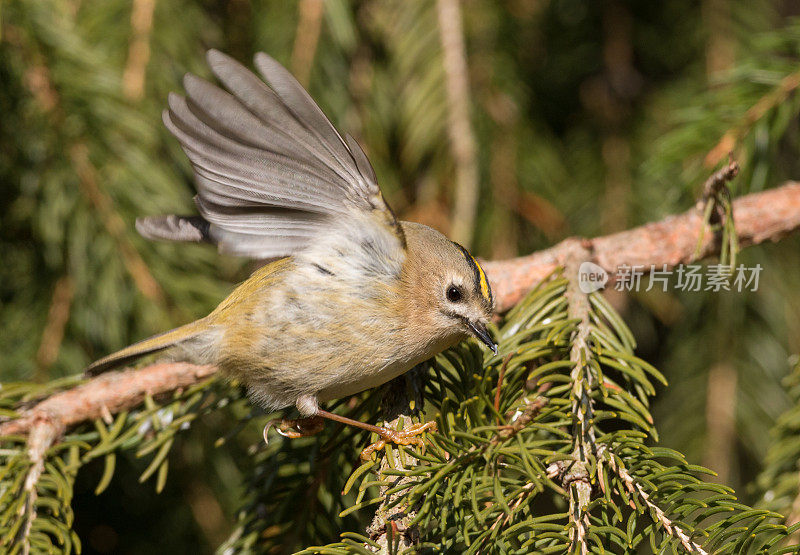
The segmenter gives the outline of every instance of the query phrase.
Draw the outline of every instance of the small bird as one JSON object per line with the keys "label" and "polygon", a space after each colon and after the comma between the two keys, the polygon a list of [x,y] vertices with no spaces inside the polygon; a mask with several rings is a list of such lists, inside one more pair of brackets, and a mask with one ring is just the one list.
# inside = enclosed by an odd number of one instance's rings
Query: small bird
{"label": "small bird", "polygon": [[433,426],[432,422],[397,431],[360,422],[320,409],[320,403],[357,393],[384,383],[472,334],[496,353],[497,349],[486,327],[493,310],[492,291],[483,269],[468,251],[428,226],[398,220],[381,194],[374,171],[363,150],[350,135],[341,136],[305,90],[283,66],[262,52],[254,60],[263,81],[235,60],[212,49],[206,54],[211,70],[228,92],[190,73],[183,80],[187,97],[171,94],[162,118],[191,161],[198,193],[194,200],[200,216],[165,216],[141,218],[135,223],[139,233],[150,239],[214,243],[222,253],[271,260],[235,289],[209,316],[135,344],[94,362],[86,369],[90,376],[168,348],[172,359],[215,365],[226,375],[245,384],[253,402],[270,411],[295,406],[303,419],[281,421],[278,430],[294,438],[320,430],[323,417],[377,432],[382,442],[419,443],[419,434]]}

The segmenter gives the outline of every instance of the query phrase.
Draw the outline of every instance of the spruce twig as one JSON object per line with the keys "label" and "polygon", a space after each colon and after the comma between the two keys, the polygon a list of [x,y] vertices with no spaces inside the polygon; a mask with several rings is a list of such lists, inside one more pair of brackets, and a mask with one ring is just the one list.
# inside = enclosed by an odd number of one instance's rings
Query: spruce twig
{"label": "spruce twig", "polygon": [[[735,239],[734,216],[730,190],[727,185],[739,174],[740,166],[733,158],[733,154],[729,153],[729,164],[714,173],[704,183],[701,197],[697,204],[698,211],[703,214],[703,222],[712,228],[714,240],[717,245],[715,249],[720,252],[720,261],[727,264],[732,268],[735,264],[736,255],[738,250]],[[694,257],[698,258],[705,238],[706,226],[704,225],[699,236]]]}
{"label": "spruce twig", "polygon": [[704,160],[704,167],[713,169],[728,154],[736,147],[738,141],[748,133],[754,125],[763,118],[772,110],[783,102],[800,87],[800,70],[783,77],[778,86],[764,95],[747,111],[741,124],[725,133],[716,145],[709,151]]}
{"label": "spruce twig", "polygon": [[33,528],[33,524],[36,519],[37,487],[40,478],[45,468],[45,454],[63,431],[63,427],[56,421],[46,418],[38,418],[33,426],[27,442],[27,454],[31,464],[25,479],[22,494],[25,500],[20,506],[20,512],[19,517],[24,521],[18,532],[17,540],[22,547],[22,554],[27,555],[31,550],[30,537]]}
{"label": "spruce twig", "polygon": [[[419,533],[416,527],[411,524],[416,516],[415,508],[402,501],[404,491],[402,485],[411,486],[418,478],[407,476],[390,476],[392,483],[380,487],[381,501],[366,532],[377,547],[369,544],[365,546],[382,555],[398,553],[413,546],[419,539]],[[390,382],[384,387],[382,407],[387,427],[394,429],[401,429],[415,423],[410,414],[418,412],[417,408],[422,406],[421,383],[418,370],[412,371]],[[418,460],[406,450],[402,450],[397,446],[389,444],[385,446],[385,455],[381,457],[378,475],[383,477],[385,471],[410,471],[418,465]],[[396,493],[387,493],[393,489]]]}
{"label": "spruce twig", "polygon": [[576,243],[569,256],[565,271],[568,281],[566,296],[568,304],[568,318],[577,321],[575,333],[571,341],[570,360],[573,366],[570,376],[571,390],[570,398],[573,423],[573,447],[572,456],[574,460],[569,473],[571,478],[568,484],[565,479],[563,485],[570,493],[570,538],[572,542],[571,552],[579,552],[584,555],[589,552],[586,540],[589,524],[589,518],[586,509],[590,501],[592,489],[588,468],[590,457],[595,458],[596,440],[593,421],[594,409],[591,391],[595,387],[593,373],[588,363],[590,355],[590,306],[588,295],[580,289],[578,280],[580,264],[590,258],[590,251]]}
{"label": "spruce twig", "polygon": [[651,500],[649,495],[643,488],[640,483],[631,476],[622,464],[617,462],[616,457],[603,453],[603,461],[620,477],[629,493],[640,498],[645,504],[654,514],[656,519],[666,531],[670,535],[679,539],[683,547],[690,553],[696,553],[700,555],[708,555],[702,546],[691,540],[688,534],[679,526],[670,520],[662,509]]}

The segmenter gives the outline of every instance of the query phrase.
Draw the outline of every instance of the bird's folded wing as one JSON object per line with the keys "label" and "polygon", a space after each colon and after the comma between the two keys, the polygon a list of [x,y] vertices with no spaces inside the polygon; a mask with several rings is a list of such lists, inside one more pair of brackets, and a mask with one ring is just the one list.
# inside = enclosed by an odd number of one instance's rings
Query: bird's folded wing
{"label": "bird's folded wing", "polygon": [[382,196],[373,170],[365,154],[352,137],[343,139],[310,96],[285,68],[264,53],[257,54],[254,62],[264,81],[231,58],[212,49],[207,57],[212,71],[229,92],[191,74],[184,78],[186,98],[173,94],[169,98],[169,108],[164,113],[164,123],[178,139],[193,165],[198,194],[195,200],[202,220],[172,216],[144,219],[136,224],[143,235],[153,238],[183,240],[205,239],[216,243],[221,251],[257,258],[272,258],[291,255],[304,248],[333,219],[348,219],[354,214],[371,216],[365,220],[393,235],[402,250],[404,243],[403,231]]}

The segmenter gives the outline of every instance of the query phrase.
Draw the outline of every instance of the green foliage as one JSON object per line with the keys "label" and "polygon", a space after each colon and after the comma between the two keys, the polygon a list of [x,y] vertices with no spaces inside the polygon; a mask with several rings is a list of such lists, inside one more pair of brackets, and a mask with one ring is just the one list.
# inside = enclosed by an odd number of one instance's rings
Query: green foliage
{"label": "green foliage", "polygon": [[[358,454],[368,441],[369,435],[355,428],[328,424],[323,432],[313,437],[292,440],[271,432],[268,446],[260,443],[250,446],[248,459],[244,463],[247,479],[246,494],[237,513],[237,524],[230,538],[221,546],[220,551],[246,552],[250,551],[283,552],[316,542],[323,538],[336,538],[342,529],[363,530],[368,522],[367,512],[355,513],[345,509],[362,501],[351,493],[346,484],[349,475],[358,465]],[[355,407],[348,403],[343,413],[350,417],[366,421],[378,412],[380,394],[378,390],[368,393]]]}
{"label": "green foliage", "polygon": [[[28,376],[34,372],[38,345],[55,282],[63,276],[71,283],[72,299],[67,339],[56,362],[57,375],[81,368],[97,355],[202,310],[225,291],[214,277],[213,251],[191,248],[191,256],[178,257],[191,280],[173,274],[172,279],[163,279],[180,251],[171,245],[140,256],[141,239],[136,236],[131,215],[185,209],[189,204],[189,188],[176,186],[180,179],[172,160],[152,157],[152,152],[165,148],[167,135],[160,124],[161,101],[137,107],[123,96],[118,84],[118,65],[128,43],[101,31],[105,22],[89,17],[73,18],[65,2],[7,2],[3,11],[5,38],[0,54],[7,77],[0,80],[4,109],[4,145],[0,166],[6,184],[18,183],[12,202],[3,206],[4,235],[0,246],[4,260],[11,262],[3,268],[4,309],[0,313],[0,346],[5,354],[2,365],[6,378]],[[175,87],[173,63],[161,65],[150,84],[162,90]],[[168,59],[176,46],[170,44],[160,55]],[[194,9],[188,8],[180,17],[199,17]],[[35,243],[36,249],[19,249],[25,241]],[[23,89],[27,81],[33,94]]]}
{"label": "green foliage", "polygon": [[[680,529],[694,542],[713,552],[781,552],[777,544],[787,535],[779,514],[742,506],[729,488],[707,481],[710,471],[688,463],[680,453],[652,445],[654,431],[647,405],[654,391],[651,379],[664,380],[658,371],[633,355],[634,342],[630,332],[600,294],[592,294],[591,344],[584,367],[596,385],[581,391],[570,378],[572,339],[579,323],[567,317],[566,279],[558,278],[545,284],[514,309],[497,332],[501,353],[495,357],[469,342],[438,356],[425,376],[426,413],[436,414],[439,432],[429,435],[425,452],[404,453],[418,464],[392,462],[392,448],[384,449],[390,462],[377,473],[374,460],[357,468],[344,492],[358,487],[357,508],[369,508],[399,493],[394,512],[415,512],[412,524],[420,528],[421,542],[413,552],[565,553],[575,547],[571,535],[575,525],[567,507],[571,484],[582,477],[576,469],[585,463],[585,477],[593,489],[592,500],[584,509],[589,516],[588,550],[593,553],[627,553],[640,549],[656,552],[680,549],[683,539],[674,531]],[[583,446],[588,452],[584,463],[574,457],[578,440],[574,405],[589,411],[595,443]],[[327,545],[325,553],[359,553],[372,541],[352,531],[339,543]],[[502,367],[506,366],[498,403],[494,400]],[[368,494],[377,484],[390,487],[377,497]],[[586,406],[575,405],[575,394],[588,397]]]}
{"label": "green foliage", "polygon": [[761,499],[760,506],[786,514],[791,522],[798,521],[800,506],[800,469],[798,465],[800,458],[800,364],[796,364],[794,370],[785,380],[785,385],[793,404],[788,410],[779,417],[772,432],[773,442],[765,458],[765,467],[758,479],[757,485]]}
{"label": "green foliage", "polygon": [[[765,267],[760,291],[746,294],[635,294],[609,308],[597,297],[591,306],[591,339],[580,373],[571,378],[570,339],[578,324],[566,317],[563,281],[552,280],[501,323],[503,355],[509,354],[497,412],[493,401],[503,361],[465,345],[444,354],[411,381],[425,386],[424,416],[438,419],[439,430],[414,470],[405,470],[413,452],[387,450],[374,463],[358,463],[366,435],[330,425],[320,437],[260,445],[264,416],[248,407],[237,388],[215,381],[166,398],[151,399],[126,414],[71,430],[47,455],[34,504],[37,518],[28,520],[30,493],[19,489],[32,469],[22,438],[4,438],[0,454],[0,521],[6,546],[29,523],[33,550],[78,549],[70,505],[78,468],[102,464],[97,490],[122,481],[120,458],[142,456],[133,468],[158,490],[168,478],[168,462],[182,455],[175,445],[202,450],[202,471],[224,508],[240,507],[226,548],[283,551],[334,542],[328,552],[357,551],[374,540],[361,536],[387,491],[406,474],[398,503],[419,509],[415,516],[429,548],[525,549],[537,544],[559,551],[569,542],[570,499],[577,496],[554,471],[574,454],[573,410],[591,407],[586,470],[593,476],[588,541],[616,552],[680,551],[679,541],[664,528],[642,493],[697,540],[722,552],[792,549],[765,509],[790,516],[797,495],[795,391],[780,388],[789,352],[800,350],[800,242],[796,239],[743,252],[736,261]],[[78,372],[87,362],[130,342],[205,314],[247,270],[204,247],[145,243],[132,230],[135,216],[192,211],[189,167],[175,142],[160,124],[160,112],[186,70],[208,77],[202,53],[212,45],[247,63],[255,50],[265,50],[294,69],[294,45],[314,35],[295,2],[201,2],[182,0],[155,2],[142,97],[127,95],[124,84],[134,37],[131,0],[9,0],[0,7],[0,360],[0,414],[6,417],[77,380],[47,381]],[[734,194],[762,190],[797,176],[799,23],[779,18],[786,4],[764,0],[728,3],[730,12],[705,11],[714,2],[585,2],[464,2],[473,127],[479,146],[482,203],[476,221],[476,253],[495,258],[527,253],[572,234],[598,235],[689,209],[705,179],[727,156],[707,164],[707,153],[728,133],[742,174],[730,185]],[[369,154],[388,198],[401,216],[447,230],[454,171],[447,136],[447,99],[435,2],[325,0],[308,86],[339,127],[354,134]],[[713,454],[714,427],[707,406],[716,393],[709,369],[721,367],[735,378],[725,481],[745,497],[741,506],[710,476],[693,464]],[[375,391],[336,410],[368,421],[380,414]],[[731,57],[728,69],[709,75],[706,65],[712,42],[727,39]],[[151,510],[170,514],[193,503],[189,485],[180,497],[147,497]],[[116,522],[119,544],[137,550],[136,538],[151,531]],[[202,415],[206,434],[227,437],[219,449],[205,449],[196,427],[184,428]],[[119,514],[144,500],[120,489]],[[745,487],[760,470],[757,511],[748,509],[753,489]],[[722,227],[731,256],[737,253],[729,225]],[[529,425],[514,433],[500,426],[522,419]],[[666,389],[642,358],[670,379]],[[773,443],[765,432],[782,413]],[[574,377],[583,380],[581,401],[572,390]],[[383,464],[397,453],[405,458],[386,471]],[[96,513],[88,526],[112,520]],[[230,486],[242,481],[245,494]]]}
{"label": "green foliage", "polygon": [[[195,420],[213,411],[234,409],[244,421],[241,399],[237,390],[212,378],[156,401],[148,395],[136,410],[122,412],[106,420],[98,420],[70,431],[46,452],[41,476],[26,486],[36,462],[30,455],[25,436],[6,436],[2,438],[0,452],[0,546],[11,551],[21,549],[24,526],[31,525],[30,548],[43,551],[62,550],[67,552],[80,551],[81,543],[72,529],[73,517],[71,505],[75,475],[81,467],[98,458],[105,460],[103,473],[94,493],[100,495],[108,486],[114,475],[117,456],[127,451],[148,462],[138,481],[154,480],[156,491],[161,491],[168,477],[169,453],[179,433],[189,429]],[[0,404],[6,417],[16,417],[14,409],[75,384],[77,380],[71,378],[49,384],[45,387],[25,383],[9,384],[0,389]]]}
{"label": "green foliage", "polygon": [[[722,368],[736,384],[735,398],[727,402],[733,407],[734,445],[722,456],[727,462],[726,481],[743,486],[753,479],[770,441],[764,432],[790,403],[780,385],[786,360],[798,347],[793,323],[797,321],[796,276],[789,268],[797,265],[797,244],[793,239],[780,246],[747,251],[737,257],[728,226],[724,227],[722,241],[737,263],[765,268],[762,284],[756,292],[706,296],[682,293],[670,294],[659,299],[638,295],[637,300],[656,320],[636,330],[646,350],[659,353],[660,367],[673,385],[657,399],[653,412],[664,440],[694,460],[713,459],[710,423],[705,417],[710,397],[715,395],[711,369]],[[753,33],[751,25],[770,11],[767,5],[758,10],[753,2],[753,14],[740,19],[749,21],[737,38],[736,65],[703,81],[689,75],[668,85],[652,98],[653,117],[641,131],[640,164],[635,173],[635,214],[648,221],[682,209],[700,196],[702,183],[712,171],[727,163],[728,148],[743,170],[729,187],[734,196],[771,187],[796,176],[797,118],[800,111],[800,95],[796,85],[798,59],[798,21],[794,18],[767,32]],[[657,329],[662,325],[673,327],[679,321],[684,333],[662,335]],[[635,309],[625,318],[630,324],[637,318]],[[743,4],[734,9],[746,11],[750,6]]]}
{"label": "green foliage", "polygon": [[[647,405],[655,392],[653,380],[665,380],[657,370],[634,355],[634,338],[619,316],[598,293],[590,295],[586,320],[570,317],[571,296],[566,279],[557,275],[527,296],[495,331],[501,351],[493,356],[473,342],[464,343],[440,355],[411,377],[424,385],[423,414],[436,417],[439,432],[427,435],[426,450],[385,447],[374,460],[359,464],[356,456],[366,441],[365,433],[330,425],[320,436],[301,440],[284,439],[252,448],[246,463],[250,483],[239,513],[239,525],[223,548],[236,551],[286,549],[341,535],[343,540],[324,548],[329,553],[360,552],[375,541],[360,535],[376,505],[394,513],[414,512],[409,525],[419,528],[420,540],[415,552],[456,552],[560,553],[577,548],[577,527],[584,518],[589,552],[628,553],[635,549],[674,550],[689,540],[713,552],[780,552],[786,533],[779,514],[740,504],[730,488],[707,481],[708,470],[688,463],[679,452],[654,445],[655,432]],[[212,379],[157,401],[148,397],[137,410],[75,429],[46,454],[44,472],[35,486],[35,517],[30,538],[32,546],[56,545],[67,551],[81,546],[71,527],[70,503],[75,473],[92,459],[105,458],[105,471],[95,491],[100,494],[112,478],[117,454],[129,451],[149,461],[139,480],[154,478],[159,491],[167,478],[168,454],[179,433],[204,414],[234,408],[242,417],[247,413],[236,389]],[[5,546],[15,545],[31,494],[19,495],[31,468],[23,437],[6,437],[3,442],[1,511]],[[4,389],[2,401],[7,408],[43,394],[43,388],[19,386]],[[370,392],[359,404],[340,407],[351,417],[368,418],[377,411],[378,392]],[[587,516],[576,518],[568,507],[577,481],[588,484],[592,499],[579,510]],[[574,373],[575,340],[588,325],[580,375]]]}
{"label": "green foliage", "polygon": [[34,463],[28,456],[24,437],[8,437],[3,440],[3,448],[0,452],[0,517],[0,544],[7,553],[22,553],[24,544],[35,552],[51,552],[60,551],[66,553],[81,552],[81,541],[72,529],[74,518],[71,506],[73,484],[78,465],[79,447],[72,442],[65,442],[49,453],[43,469],[34,471],[37,478],[33,489],[29,485],[29,477],[34,470]]}

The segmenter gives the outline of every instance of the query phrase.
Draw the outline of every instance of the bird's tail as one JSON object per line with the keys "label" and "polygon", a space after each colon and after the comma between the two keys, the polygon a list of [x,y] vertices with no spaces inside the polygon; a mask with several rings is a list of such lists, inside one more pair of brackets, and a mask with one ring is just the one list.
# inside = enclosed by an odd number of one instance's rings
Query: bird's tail
{"label": "bird's tail", "polygon": [[104,357],[94,362],[87,367],[84,373],[87,376],[92,376],[120,366],[146,355],[166,349],[186,340],[195,338],[201,334],[205,328],[202,324],[203,320],[199,320],[166,332],[150,337]]}

